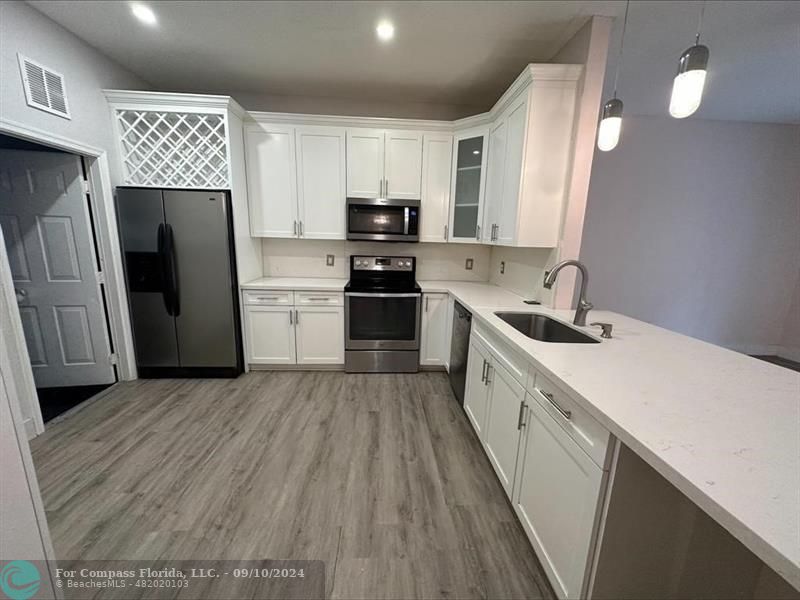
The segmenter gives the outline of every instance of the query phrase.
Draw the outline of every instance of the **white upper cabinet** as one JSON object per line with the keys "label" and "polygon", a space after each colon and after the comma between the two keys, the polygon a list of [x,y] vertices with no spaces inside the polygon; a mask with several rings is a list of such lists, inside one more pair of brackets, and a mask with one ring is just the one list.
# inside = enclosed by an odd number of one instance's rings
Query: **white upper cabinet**
{"label": "white upper cabinet", "polygon": [[450,134],[424,133],[423,138],[422,165],[422,178],[420,222],[420,242],[446,242],[448,238],[450,194],[450,184],[453,138]]}
{"label": "white upper cabinet", "polygon": [[295,237],[297,232],[297,195],[294,127],[259,123],[245,127],[246,164],[250,215],[251,235],[258,237]]}
{"label": "white upper cabinet", "polygon": [[504,120],[506,129],[506,135],[504,169],[503,179],[504,183],[499,212],[496,219],[494,242],[512,246],[516,241],[520,231],[526,228],[526,224],[518,223],[518,210],[520,199],[527,119],[528,115],[527,106],[527,95],[523,95],[521,99],[508,110]]}
{"label": "white upper cabinet", "polygon": [[315,239],[345,239],[346,170],[345,163],[345,129],[332,127],[307,127],[296,128],[298,219],[298,237]]}
{"label": "white upper cabinet", "polygon": [[501,209],[505,169],[506,145],[506,135],[507,131],[506,120],[501,118],[490,126],[488,137],[488,150],[485,198],[483,216],[484,226],[480,240],[485,243],[494,243]]}
{"label": "white upper cabinet", "polygon": [[359,198],[376,198],[381,197],[401,199],[419,199],[421,188],[422,154],[422,133],[413,131],[352,128],[347,130],[347,196]]}
{"label": "white upper cabinet", "polygon": [[[481,241],[481,233],[485,183],[487,136],[486,127],[481,127],[463,131],[455,135],[453,144],[454,152],[451,180],[451,193],[449,235],[449,241],[463,243],[477,243]],[[426,219],[423,211],[421,219]]]}
{"label": "white upper cabinet", "polygon": [[385,134],[385,182],[384,195],[389,198],[404,199],[420,199],[423,145],[423,136],[421,132],[388,130]]}
{"label": "white upper cabinet", "polygon": [[364,198],[375,198],[383,196],[384,176],[384,131],[373,129],[355,129],[347,129],[347,197]]}

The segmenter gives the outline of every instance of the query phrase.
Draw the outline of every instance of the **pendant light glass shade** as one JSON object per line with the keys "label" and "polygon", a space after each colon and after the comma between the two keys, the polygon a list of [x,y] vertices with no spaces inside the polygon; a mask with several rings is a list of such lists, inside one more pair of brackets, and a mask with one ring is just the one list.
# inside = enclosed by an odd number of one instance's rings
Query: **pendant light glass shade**
{"label": "pendant light glass shade", "polygon": [[670,115],[676,118],[684,118],[690,116],[699,108],[702,98],[710,49],[703,45],[694,45],[683,52],[679,61],[678,71],[674,81],[669,107]]}
{"label": "pendant light glass shade", "polygon": [[614,149],[618,144],[621,131],[623,104],[621,100],[614,98],[604,104],[602,116],[598,130],[598,134],[597,143],[598,149],[605,152]]}

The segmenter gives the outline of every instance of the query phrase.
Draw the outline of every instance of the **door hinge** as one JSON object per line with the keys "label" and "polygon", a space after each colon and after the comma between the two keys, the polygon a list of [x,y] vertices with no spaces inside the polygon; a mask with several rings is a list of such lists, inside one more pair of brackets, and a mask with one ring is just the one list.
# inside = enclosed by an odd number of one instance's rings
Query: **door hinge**
{"label": "door hinge", "polygon": [[110,364],[115,365],[119,364],[118,363],[118,358],[116,353],[113,353],[109,354],[109,360]]}
{"label": "door hinge", "polygon": [[89,181],[84,179],[85,180],[81,180],[82,187],[83,191],[85,194],[89,194],[90,190]]}
{"label": "door hinge", "polygon": [[104,274],[102,271],[98,271],[97,270],[96,275],[97,282],[101,284],[105,284],[105,279]]}

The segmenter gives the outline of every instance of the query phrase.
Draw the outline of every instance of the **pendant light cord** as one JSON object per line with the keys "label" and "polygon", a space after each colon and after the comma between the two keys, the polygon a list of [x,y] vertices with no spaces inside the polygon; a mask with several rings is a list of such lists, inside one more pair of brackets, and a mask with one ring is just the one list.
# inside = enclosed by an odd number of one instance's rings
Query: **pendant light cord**
{"label": "pendant light cord", "polygon": [[617,89],[620,71],[623,55],[624,42],[625,38],[630,0],[627,0],[624,16],[621,40],[615,72],[613,97],[617,98]]}
{"label": "pendant light cord", "polygon": [[698,23],[696,36],[695,45],[699,44],[700,37],[703,20],[705,10],[706,6],[706,0],[702,0],[701,8],[698,19]]}

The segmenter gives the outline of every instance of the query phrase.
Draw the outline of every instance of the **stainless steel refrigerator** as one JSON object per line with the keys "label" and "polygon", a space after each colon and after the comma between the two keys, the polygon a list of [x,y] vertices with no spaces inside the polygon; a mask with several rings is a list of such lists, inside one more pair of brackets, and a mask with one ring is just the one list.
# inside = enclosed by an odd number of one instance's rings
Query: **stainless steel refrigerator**
{"label": "stainless steel refrigerator", "polygon": [[230,202],[228,192],[120,187],[117,191],[117,212],[123,253],[137,365],[140,377],[235,377],[242,372],[242,356]]}

